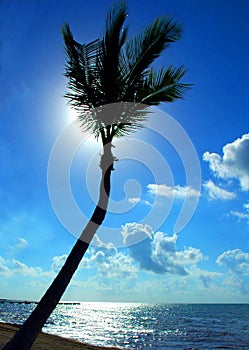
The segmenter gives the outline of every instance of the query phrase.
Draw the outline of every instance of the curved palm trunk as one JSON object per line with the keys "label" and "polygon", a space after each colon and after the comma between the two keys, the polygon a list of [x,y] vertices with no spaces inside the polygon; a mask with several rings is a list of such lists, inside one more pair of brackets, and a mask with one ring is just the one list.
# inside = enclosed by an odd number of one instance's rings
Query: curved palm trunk
{"label": "curved palm trunk", "polygon": [[69,283],[88,247],[94,235],[104,219],[106,214],[110,190],[111,171],[113,170],[113,161],[114,159],[111,150],[111,144],[107,144],[104,148],[104,152],[101,158],[101,162],[100,166],[102,171],[102,176],[100,186],[99,201],[94,211],[90,220],[71,251],[64,265],[34,310],[10,341],[1,350],[29,350],[48,318],[59,302]]}

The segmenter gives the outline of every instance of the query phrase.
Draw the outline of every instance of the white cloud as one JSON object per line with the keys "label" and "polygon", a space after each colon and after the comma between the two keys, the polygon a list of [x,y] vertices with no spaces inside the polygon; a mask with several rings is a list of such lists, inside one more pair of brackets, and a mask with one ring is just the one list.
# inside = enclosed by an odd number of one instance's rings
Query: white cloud
{"label": "white cloud", "polygon": [[179,274],[186,274],[186,269],[184,268],[188,265],[194,265],[201,261],[203,258],[202,254],[200,250],[192,247],[186,248],[182,251],[177,251],[176,242],[178,237],[175,233],[173,236],[165,236],[165,234],[161,232],[157,232],[154,236],[152,244],[152,260],[156,262],[157,264],[162,266],[167,272]]}
{"label": "white cloud", "polygon": [[92,261],[96,261],[99,264],[103,263],[106,259],[106,254],[102,251],[97,251],[95,255],[93,255],[91,259]]}
{"label": "white cloud", "polygon": [[6,260],[4,260],[1,256],[0,258],[0,276],[3,276],[7,278],[10,278],[14,276],[26,276],[34,278],[35,277],[50,277],[51,273],[50,271],[44,272],[40,267],[36,267],[28,266],[24,263],[23,262],[16,259]]}
{"label": "white cloud", "polygon": [[239,291],[243,296],[243,294],[247,296],[248,299],[249,290],[248,283],[246,283],[242,277],[237,274],[232,273],[225,277],[223,283],[225,285],[226,289],[235,290],[233,291],[237,292]]}
{"label": "white cloud", "polygon": [[249,189],[249,133],[237,139],[231,143],[226,144],[223,148],[223,157],[216,153],[205,152],[203,155],[203,160],[209,162],[209,166],[216,176],[225,179],[236,179],[238,180],[243,191],[248,191]]}
{"label": "white cloud", "polygon": [[226,287],[234,290],[235,291],[239,290],[241,294],[248,295],[249,291],[248,281],[249,271],[249,253],[244,252],[240,249],[235,249],[233,250],[229,250],[220,255],[217,259],[217,263],[220,265],[226,266],[229,272],[223,283]]}
{"label": "white cloud", "polygon": [[150,202],[146,200],[143,200],[142,202],[147,205],[149,206],[153,206],[154,205]]}
{"label": "white cloud", "polygon": [[141,200],[141,198],[137,197],[131,197],[133,198],[129,198],[128,201],[128,202],[132,204],[136,204],[140,202]]}
{"label": "white cloud", "polygon": [[146,200],[142,200],[141,198],[137,197],[131,197],[133,198],[129,198],[128,201],[128,202],[132,204],[136,204],[140,203],[150,206],[154,205],[153,204]]}
{"label": "white cloud", "polygon": [[52,259],[52,263],[50,269],[46,271],[39,267],[29,266],[27,265],[22,261],[15,259],[16,258],[6,261],[4,261],[0,256],[0,274],[5,272],[7,277],[20,276],[26,276],[34,278],[50,278],[55,276],[55,275],[60,269],[64,263],[67,257],[67,255],[63,255],[59,256],[54,256]]}
{"label": "white cloud", "polygon": [[16,244],[16,248],[18,249],[22,249],[28,245],[28,243],[26,239],[19,237],[18,239],[18,243]]}
{"label": "white cloud", "polygon": [[194,265],[198,263],[203,260],[203,255],[199,249],[191,247],[189,247],[184,250],[179,252],[176,252],[176,262],[178,259],[179,263],[186,265]]}
{"label": "white cloud", "polygon": [[106,278],[126,278],[124,279],[134,278],[136,275],[137,270],[135,266],[133,264],[132,258],[121,253],[116,253],[115,255],[107,257],[106,261],[105,259],[104,261],[104,256],[102,256],[100,261],[96,260],[98,263],[97,268],[98,266],[98,272],[103,276]]}
{"label": "white cloud", "polygon": [[114,279],[121,278],[127,279],[134,278],[138,269],[133,265],[133,261],[130,256],[128,256],[118,251],[114,244],[110,242],[102,242],[98,235],[94,236],[93,244],[91,245],[90,256],[89,258],[84,257],[82,261],[84,268],[97,268],[98,271],[99,281],[105,284],[106,279]]}
{"label": "white cloud", "polygon": [[249,204],[245,203],[247,204],[244,204],[245,211],[239,211],[231,210],[228,215],[231,215],[236,217],[240,220],[247,220],[249,224]]}
{"label": "white cloud", "polygon": [[116,253],[117,252],[117,248],[115,246],[112,242],[105,242],[101,241],[101,240],[97,234],[95,234],[93,239],[91,243],[92,246],[96,247],[95,250],[97,247],[100,252],[101,250],[105,252],[105,254],[110,255],[112,255]]}
{"label": "white cloud", "polygon": [[212,180],[209,180],[203,184],[203,186],[206,190],[210,199],[213,200],[231,200],[235,198],[236,198],[236,194],[234,193],[223,189],[214,184]]}
{"label": "white cloud", "polygon": [[0,276],[3,277],[8,277],[11,273],[11,272],[8,267],[3,265],[3,264],[0,263]]}
{"label": "white cloud", "polygon": [[116,250],[112,250],[106,249],[102,246],[101,250],[95,247],[92,251],[92,254],[88,261],[88,266],[95,267],[98,271],[98,275],[102,282],[107,279],[114,279],[121,278],[128,279],[136,277],[137,268],[133,265],[133,261],[131,257],[124,254]]}
{"label": "white cloud", "polygon": [[229,250],[220,255],[217,259],[217,263],[220,265],[224,265],[225,266],[230,270],[237,274],[249,274],[249,253],[244,252],[240,249],[236,249],[232,250]]}
{"label": "white cloud", "polygon": [[231,215],[236,217],[240,220],[246,219],[244,220],[249,220],[249,213],[241,212],[232,210],[231,212],[230,210],[230,213]]}
{"label": "white cloud", "polygon": [[134,223],[128,223],[123,226],[122,225],[122,229],[121,233],[123,237],[123,241],[126,246],[133,245],[141,241],[143,241],[147,238],[151,238],[153,232],[152,228],[148,225],[143,225],[138,223],[132,222]]}
{"label": "white cloud", "polygon": [[29,267],[22,262],[21,262],[17,260],[13,260],[13,265],[12,274],[18,275],[35,277],[41,274],[42,272],[41,268],[37,267]]}
{"label": "white cloud", "polygon": [[0,276],[4,277],[8,277],[11,273],[10,269],[6,266],[5,260],[0,256]]}
{"label": "white cloud", "polygon": [[184,199],[187,197],[199,197],[201,193],[197,190],[189,186],[183,186],[183,187],[179,185],[173,186],[175,187],[168,186],[165,184],[148,184],[147,187],[150,193],[154,195],[165,197],[173,198]]}
{"label": "white cloud", "polygon": [[51,267],[52,271],[57,272],[59,271],[64,264],[67,258],[67,255],[65,254],[60,256],[55,256],[52,258],[52,262]]}
{"label": "white cloud", "polygon": [[188,274],[187,267],[195,265],[203,258],[201,251],[192,247],[186,248],[182,251],[177,251],[176,247],[177,235],[170,236],[166,235],[162,232],[158,232],[153,235],[153,229],[148,225],[144,225],[137,223],[128,223],[122,227],[122,234],[124,239],[124,243],[129,245],[128,247],[131,257],[139,264],[142,269],[159,274],[172,273],[170,274],[186,275]]}

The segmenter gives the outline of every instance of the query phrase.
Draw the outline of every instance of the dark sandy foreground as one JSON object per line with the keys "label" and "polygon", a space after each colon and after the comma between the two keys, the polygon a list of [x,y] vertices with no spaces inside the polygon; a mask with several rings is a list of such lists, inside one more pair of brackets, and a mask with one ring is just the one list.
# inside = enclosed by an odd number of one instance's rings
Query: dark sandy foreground
{"label": "dark sandy foreground", "polygon": [[[40,333],[33,346],[31,350],[86,350],[117,349],[119,348],[109,348],[97,346],[94,346],[83,343],[76,341],[63,338],[58,336],[45,334],[46,333]],[[4,344],[11,338],[18,328],[17,326],[10,324],[0,322],[0,350]]]}

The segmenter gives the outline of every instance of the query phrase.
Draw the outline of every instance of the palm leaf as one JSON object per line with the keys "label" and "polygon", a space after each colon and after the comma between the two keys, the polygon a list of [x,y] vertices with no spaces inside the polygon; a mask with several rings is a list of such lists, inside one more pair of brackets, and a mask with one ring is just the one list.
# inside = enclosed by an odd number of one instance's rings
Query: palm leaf
{"label": "palm leaf", "polygon": [[126,56],[129,63],[130,71],[127,77],[125,98],[130,100],[133,96],[137,85],[150,65],[154,62],[169,45],[177,40],[181,37],[181,28],[177,23],[172,21],[170,17],[163,16],[156,19],[153,24],[148,26],[144,31],[127,42],[126,47]]}
{"label": "palm leaf", "polygon": [[157,71],[153,68],[151,68],[147,75],[143,85],[138,93],[138,98],[141,103],[145,103],[149,105],[157,105],[161,102],[171,102],[176,99],[183,98],[184,93],[186,89],[190,88],[191,84],[180,83],[180,81],[187,71],[183,66],[176,68],[170,65],[167,69],[163,68]]}
{"label": "palm leaf", "polygon": [[75,108],[81,121],[81,125],[84,130],[91,130],[95,132],[98,122],[94,117],[91,110],[95,107],[104,102],[101,92],[101,88],[100,79],[96,68],[96,64],[99,53],[100,40],[98,39],[84,45],[80,44],[74,39],[68,24],[65,24],[62,29],[67,57],[67,62],[65,75],[68,79],[68,87],[70,92],[66,93],[65,96],[68,100],[70,105]]}
{"label": "palm leaf", "polygon": [[[62,31],[64,39],[67,58],[67,62],[65,75],[68,79],[68,91],[65,95],[70,105],[76,109],[83,129],[91,131],[97,137],[101,134],[103,142],[110,142],[114,136],[117,137],[127,135],[141,127],[148,114],[147,105],[156,105],[162,102],[170,102],[183,97],[185,90],[191,86],[180,82],[186,72],[184,67],[175,68],[171,66],[157,70],[151,67],[153,63],[169,45],[181,37],[181,27],[170,18],[165,16],[159,17],[141,33],[137,35],[132,39],[127,38],[128,29],[124,26],[127,15],[127,6],[124,0],[119,3],[114,6],[105,18],[105,29],[103,37],[86,44],[81,44],[74,39],[68,24],[63,27]],[[113,108],[112,104],[117,102],[121,106]],[[147,104],[141,107],[141,103]],[[107,108],[111,103],[111,109]],[[133,106],[128,102],[133,102]]]}
{"label": "palm leaf", "polygon": [[111,11],[107,15],[105,21],[105,33],[101,43],[101,50],[98,63],[99,63],[99,67],[101,83],[105,97],[105,103],[111,103],[116,102],[120,93],[121,84],[120,83],[120,79],[119,68],[120,70],[119,58],[122,47],[126,40],[128,31],[127,27],[123,28],[127,15],[127,4],[123,1],[118,4],[114,6]]}

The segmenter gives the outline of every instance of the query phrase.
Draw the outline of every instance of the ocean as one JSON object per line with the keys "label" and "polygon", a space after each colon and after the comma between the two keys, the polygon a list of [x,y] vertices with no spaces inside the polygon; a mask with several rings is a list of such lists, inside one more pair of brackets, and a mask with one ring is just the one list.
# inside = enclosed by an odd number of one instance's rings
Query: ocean
{"label": "ocean", "polygon": [[[249,349],[249,304],[148,304],[126,303],[84,303],[71,303],[59,304],[49,319],[43,330],[45,332],[79,340],[93,345],[110,346],[116,346],[122,349],[172,349],[177,350],[198,349]],[[0,301],[0,321],[21,324],[36,305],[33,303],[25,303],[5,301]]]}

